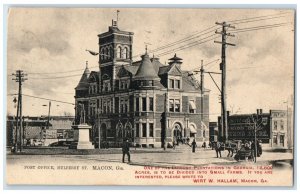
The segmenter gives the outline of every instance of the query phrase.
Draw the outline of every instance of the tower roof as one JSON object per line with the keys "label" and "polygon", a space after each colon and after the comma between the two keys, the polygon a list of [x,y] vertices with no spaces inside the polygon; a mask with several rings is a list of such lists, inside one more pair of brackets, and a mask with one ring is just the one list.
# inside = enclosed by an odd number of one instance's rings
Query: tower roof
{"label": "tower roof", "polygon": [[175,57],[170,58],[169,60],[170,62],[169,63],[170,65],[174,63],[181,64],[182,64],[182,59],[176,56],[176,52],[174,56]]}
{"label": "tower roof", "polygon": [[159,78],[156,71],[155,70],[153,65],[150,60],[149,56],[146,51],[145,55],[142,55],[142,60],[140,65],[135,76],[136,79],[144,80],[148,80],[151,79],[151,80],[155,79],[159,79]]}
{"label": "tower roof", "polygon": [[183,59],[176,56],[176,52],[174,56],[175,57],[170,58],[169,60],[175,61],[179,61]]}
{"label": "tower roof", "polygon": [[87,89],[88,87],[88,78],[90,74],[90,71],[88,67],[88,63],[86,60],[86,67],[83,74],[82,75],[80,80],[76,88],[74,89],[78,90]]}

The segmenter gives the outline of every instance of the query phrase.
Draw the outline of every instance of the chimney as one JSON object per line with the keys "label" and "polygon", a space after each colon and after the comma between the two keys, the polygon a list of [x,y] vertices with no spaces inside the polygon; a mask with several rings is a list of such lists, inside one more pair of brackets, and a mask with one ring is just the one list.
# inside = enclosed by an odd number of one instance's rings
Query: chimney
{"label": "chimney", "polygon": [[151,62],[155,61],[159,61],[159,58],[154,56],[154,53],[153,56],[150,60]]}
{"label": "chimney", "polygon": [[264,113],[263,112],[263,109],[260,109],[260,114]]}
{"label": "chimney", "polygon": [[227,117],[231,116],[230,115],[230,111],[227,111]]}
{"label": "chimney", "polygon": [[117,26],[117,21],[113,20],[112,21],[112,26],[115,27]]}
{"label": "chimney", "polygon": [[257,115],[261,114],[260,113],[260,109],[257,109]]}

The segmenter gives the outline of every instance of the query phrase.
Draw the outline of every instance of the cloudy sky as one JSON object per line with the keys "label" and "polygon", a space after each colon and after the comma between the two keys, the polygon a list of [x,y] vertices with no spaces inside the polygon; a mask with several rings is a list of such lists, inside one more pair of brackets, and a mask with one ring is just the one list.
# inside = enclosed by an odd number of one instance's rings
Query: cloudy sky
{"label": "cloudy sky", "polygon": [[[293,94],[294,74],[294,12],[289,10],[203,9],[120,9],[118,26],[122,30],[134,32],[133,51],[133,56],[142,54],[145,49],[145,43],[150,43],[148,48],[152,50],[188,37],[185,41],[178,42],[153,53],[158,56],[163,64],[176,53],[179,57],[183,58],[183,70],[192,70],[199,67],[202,59],[205,65],[212,61],[217,61],[204,66],[207,71],[220,72],[219,67],[221,51],[221,45],[213,43],[210,39],[221,40],[220,37],[214,36],[215,22],[230,21],[235,25],[236,29],[245,29],[228,38],[228,42],[235,43],[236,47],[227,47],[227,108],[234,113],[248,113],[255,112],[257,108],[261,108],[265,111],[272,109],[282,109],[286,107],[285,101]],[[7,33],[7,94],[17,94],[17,83],[13,81],[10,75],[18,69],[24,70],[28,75],[28,79],[24,84],[23,93],[29,95],[69,102],[74,102],[74,90],[85,67],[85,61],[89,61],[90,70],[97,70],[97,58],[87,53],[85,49],[98,51],[98,42],[97,35],[107,31],[112,19],[116,19],[116,9],[96,9],[86,8],[82,9],[66,8],[15,8],[9,10]],[[47,101],[24,96],[23,115],[44,115],[48,113]],[[215,121],[220,112],[219,93],[208,74],[205,74],[205,87],[211,90],[210,103],[211,121]],[[62,115],[66,113],[74,114],[74,106],[66,104],[52,102],[51,115]],[[13,96],[7,95],[7,111],[11,114],[16,114],[13,101]],[[271,27],[266,29],[246,31],[258,26]],[[214,75],[216,80],[220,85],[220,75]],[[210,40],[205,43],[196,45],[195,42],[201,43],[205,40]],[[274,24],[283,24],[279,27],[273,27]],[[254,18],[251,20],[241,20],[241,19]],[[133,59],[139,60],[139,57]]]}

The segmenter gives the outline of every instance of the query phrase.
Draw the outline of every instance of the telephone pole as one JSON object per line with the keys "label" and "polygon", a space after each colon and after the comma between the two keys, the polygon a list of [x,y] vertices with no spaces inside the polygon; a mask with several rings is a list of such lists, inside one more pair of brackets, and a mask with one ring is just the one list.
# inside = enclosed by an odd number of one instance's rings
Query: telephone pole
{"label": "telephone pole", "polygon": [[[23,127],[22,109],[22,82],[23,82],[28,79],[24,77],[28,75],[26,74],[24,74],[23,70],[17,70],[15,74],[11,74],[16,77],[12,79],[19,83],[18,98],[17,116],[16,136],[17,138],[17,133],[19,132],[19,150],[22,151],[22,146],[24,138]],[[16,138],[16,150],[17,152],[18,145],[18,141]],[[19,131],[18,130],[19,127]]]}
{"label": "telephone pole", "polygon": [[235,46],[235,44],[227,43],[226,40],[228,36],[234,37],[234,35],[229,33],[227,33],[227,28],[232,28],[234,29],[235,27],[231,25],[226,23],[227,22],[221,22],[223,23],[216,22],[217,25],[221,25],[222,27],[222,31],[220,32],[216,31],[215,33],[217,34],[221,34],[222,36],[222,41],[213,41],[216,43],[222,44],[221,55],[221,57],[222,61],[220,65],[220,69],[222,73],[221,92],[221,106],[222,118],[222,126],[223,138],[225,132],[225,139],[222,140],[226,142],[228,139],[228,127],[227,118],[226,99],[226,47],[227,45],[231,46]]}
{"label": "telephone pole", "polygon": [[50,117],[51,103],[51,101],[49,101],[49,107],[48,114],[47,125],[47,129],[49,129]]}
{"label": "telephone pole", "polygon": [[203,60],[201,60],[201,64],[200,75],[200,79],[201,83],[200,81],[201,93],[201,100],[202,98],[201,103],[201,121],[203,121],[204,117],[204,110],[203,112],[204,108],[203,109],[204,105],[204,71],[203,64]]}

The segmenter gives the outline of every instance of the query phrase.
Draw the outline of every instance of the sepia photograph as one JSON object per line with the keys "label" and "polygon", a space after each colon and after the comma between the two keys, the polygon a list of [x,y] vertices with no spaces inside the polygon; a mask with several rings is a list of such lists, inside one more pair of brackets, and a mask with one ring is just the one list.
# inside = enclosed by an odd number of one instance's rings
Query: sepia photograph
{"label": "sepia photograph", "polygon": [[6,149],[5,184],[10,185],[40,185],[147,186],[205,186],[294,187],[294,130],[295,46],[295,9],[279,8],[248,9],[218,8],[197,8],[121,7],[117,6],[108,8],[92,7],[9,7],[6,17],[7,60],[6,69]]}

